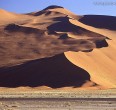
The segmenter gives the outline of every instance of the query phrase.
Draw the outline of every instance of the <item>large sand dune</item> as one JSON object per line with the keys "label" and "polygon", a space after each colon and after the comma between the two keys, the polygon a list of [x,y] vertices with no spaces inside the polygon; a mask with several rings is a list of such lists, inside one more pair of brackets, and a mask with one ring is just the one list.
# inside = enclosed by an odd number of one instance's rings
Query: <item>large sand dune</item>
{"label": "large sand dune", "polygon": [[[116,49],[115,45],[116,41],[115,35],[116,33],[115,29],[116,27],[113,23],[116,19],[115,17],[109,16],[93,16],[95,17],[89,15],[85,16],[80,16],[73,13],[62,7],[58,6],[50,6],[40,11],[24,14],[16,14],[8,12],[4,10],[0,10],[0,16],[2,16],[0,19],[0,87],[7,87],[30,86],[30,87],[47,86],[53,88],[59,88],[68,87],[73,89],[73,87],[85,88],[100,88],[98,87],[107,88],[116,88],[116,76],[115,72],[116,70],[115,65],[116,59],[115,57],[116,53]],[[103,22],[104,18],[106,20]],[[63,54],[65,51],[65,55]],[[112,25],[108,24],[111,23]]]}

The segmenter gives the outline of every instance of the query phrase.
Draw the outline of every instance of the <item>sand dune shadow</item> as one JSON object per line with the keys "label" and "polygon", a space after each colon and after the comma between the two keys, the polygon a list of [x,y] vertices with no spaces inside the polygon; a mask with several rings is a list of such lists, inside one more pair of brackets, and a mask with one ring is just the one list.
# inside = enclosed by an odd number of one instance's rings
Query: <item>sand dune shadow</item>
{"label": "sand dune shadow", "polygon": [[112,16],[98,15],[86,15],[79,20],[79,21],[85,24],[98,28],[103,28],[112,30],[116,30],[116,22],[115,24],[116,20],[116,17]]}
{"label": "sand dune shadow", "polygon": [[79,87],[83,85],[86,82],[84,81],[90,80],[90,76],[89,73],[81,68],[74,65],[67,60],[64,54],[60,54],[50,58],[39,59],[37,60],[27,62],[23,64],[11,67],[1,68],[0,69],[0,87],[12,87],[27,86],[32,87],[43,86],[48,86],[54,88],[67,87],[71,86],[75,87]]}
{"label": "sand dune shadow", "polygon": [[52,20],[54,21],[60,21],[58,22],[53,24],[47,27],[49,31],[53,31],[64,32],[77,32],[78,34],[82,34],[79,32],[80,28],[82,30],[86,30],[82,28],[74,25],[69,22],[69,18],[67,17],[57,17]]}

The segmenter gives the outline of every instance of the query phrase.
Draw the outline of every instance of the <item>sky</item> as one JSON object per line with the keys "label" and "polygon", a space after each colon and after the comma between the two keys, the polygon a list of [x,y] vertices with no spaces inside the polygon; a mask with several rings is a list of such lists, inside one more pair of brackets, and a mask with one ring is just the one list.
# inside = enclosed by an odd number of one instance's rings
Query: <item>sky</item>
{"label": "sky", "polygon": [[0,0],[0,8],[3,9],[4,9],[11,12],[20,13],[27,13],[35,11],[38,11],[43,9],[50,5],[55,5],[62,6],[75,13],[79,15],[95,14],[96,15],[107,15],[116,16],[116,0]]}

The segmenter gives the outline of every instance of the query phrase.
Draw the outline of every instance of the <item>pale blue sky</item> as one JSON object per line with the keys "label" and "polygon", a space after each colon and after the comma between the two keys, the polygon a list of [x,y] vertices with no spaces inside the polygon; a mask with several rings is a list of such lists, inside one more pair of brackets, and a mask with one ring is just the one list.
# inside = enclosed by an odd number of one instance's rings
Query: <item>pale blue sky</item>
{"label": "pale blue sky", "polygon": [[0,0],[0,8],[4,9],[8,11],[19,13],[25,13],[29,12],[38,11],[44,8],[45,8],[50,5],[57,5],[62,6],[75,13],[79,15],[92,14],[105,15],[109,15],[116,16],[116,0]]}

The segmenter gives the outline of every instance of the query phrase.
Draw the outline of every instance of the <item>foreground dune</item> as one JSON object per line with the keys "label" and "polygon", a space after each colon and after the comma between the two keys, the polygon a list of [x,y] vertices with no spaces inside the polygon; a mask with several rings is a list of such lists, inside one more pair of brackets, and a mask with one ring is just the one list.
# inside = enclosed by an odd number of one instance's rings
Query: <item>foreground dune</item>
{"label": "foreground dune", "polygon": [[[50,6],[40,11],[24,14],[16,14],[8,12],[4,10],[0,10],[0,15],[2,16],[0,19],[0,87],[20,87],[24,86],[35,87],[45,87],[66,89],[81,88],[97,88],[95,89],[104,88],[116,88],[116,76],[115,72],[116,70],[115,65],[116,59],[115,57],[116,53],[116,49],[115,45],[116,41],[115,35],[116,33],[115,29],[115,25],[111,26],[107,21],[111,20],[111,22],[115,22],[115,17],[101,16],[99,20],[104,20],[101,18],[108,19],[103,23],[98,25],[90,20],[89,22],[89,16],[80,16],[73,13],[62,7],[58,6]],[[96,21],[99,16],[95,17],[91,17]]]}

